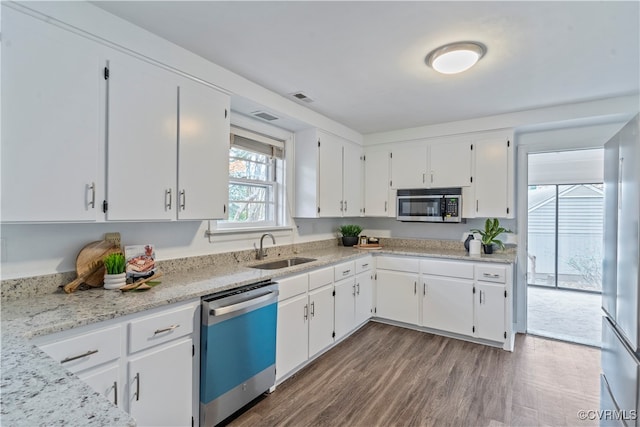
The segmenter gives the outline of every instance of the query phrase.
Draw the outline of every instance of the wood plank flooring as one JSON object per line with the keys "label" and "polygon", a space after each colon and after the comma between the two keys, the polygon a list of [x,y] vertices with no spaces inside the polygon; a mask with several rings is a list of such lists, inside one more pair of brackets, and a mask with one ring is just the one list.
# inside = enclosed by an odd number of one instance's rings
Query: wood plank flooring
{"label": "wood plank flooring", "polygon": [[580,421],[577,416],[578,410],[597,410],[599,406],[600,351],[593,348],[548,340],[532,336],[518,335],[514,353],[480,345],[374,322],[370,322],[353,335],[281,385],[276,390],[228,424],[234,426],[536,426],[576,426],[597,425],[597,421]]}

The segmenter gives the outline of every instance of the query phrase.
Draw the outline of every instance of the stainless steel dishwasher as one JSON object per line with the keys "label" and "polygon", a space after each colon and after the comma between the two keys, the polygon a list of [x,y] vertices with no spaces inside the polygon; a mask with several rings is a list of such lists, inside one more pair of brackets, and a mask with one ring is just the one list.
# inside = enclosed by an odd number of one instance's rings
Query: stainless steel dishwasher
{"label": "stainless steel dishwasher", "polygon": [[202,298],[201,346],[200,395],[200,423],[204,426],[213,426],[221,422],[270,388],[275,384],[275,364],[278,287],[277,283],[269,280],[214,294]]}

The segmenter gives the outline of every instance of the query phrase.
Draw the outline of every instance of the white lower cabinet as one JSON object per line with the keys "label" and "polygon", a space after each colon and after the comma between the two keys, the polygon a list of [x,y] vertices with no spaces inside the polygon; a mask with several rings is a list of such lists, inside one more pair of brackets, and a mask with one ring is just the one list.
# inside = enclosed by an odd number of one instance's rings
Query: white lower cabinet
{"label": "white lower cabinet", "polygon": [[351,277],[339,281],[335,283],[335,329],[336,339],[340,339],[344,336],[356,326],[355,310],[356,290],[356,277]]}
{"label": "white lower cabinet", "polygon": [[382,270],[378,269],[376,274],[377,278],[377,316],[381,318],[418,325],[418,307],[417,286],[419,278],[419,274],[396,271]]}
{"label": "white lower cabinet", "polygon": [[120,380],[120,365],[116,363],[114,364],[87,370],[77,374],[79,378],[90,386],[95,391],[103,395],[116,406],[122,406],[121,400],[123,391],[122,388],[123,386]]}
{"label": "white lower cabinet", "polygon": [[500,343],[505,350],[513,350],[511,310],[512,299],[510,295],[513,281],[513,269],[512,265],[484,262],[454,261],[437,259],[381,256],[377,259],[376,282],[376,316],[381,319],[390,320],[423,327],[432,330],[464,336],[483,342]]}
{"label": "white lower cabinet", "polygon": [[372,273],[369,271],[357,274],[356,279],[355,312],[355,326],[361,325],[371,318],[372,313],[373,293],[373,284]]}
{"label": "white lower cabinet", "polygon": [[282,377],[303,363],[308,359],[309,328],[308,323],[308,297],[306,291],[303,294],[295,296],[284,301],[278,303],[277,336],[276,359],[276,374],[278,378]]}
{"label": "white lower cabinet", "polygon": [[138,426],[186,426],[192,424],[192,338],[188,337],[165,345],[156,347],[129,359],[127,370],[128,375],[127,384],[128,390],[129,412],[136,419]]}
{"label": "white lower cabinet", "polygon": [[34,343],[44,351],[113,403],[131,414],[139,426],[192,426],[196,421],[193,402],[194,394],[194,373],[198,368],[198,358],[195,351],[194,340],[198,340],[200,299],[175,304],[35,339]]}
{"label": "white lower cabinet", "polygon": [[315,356],[316,354],[330,346],[334,341],[334,308],[333,283],[309,292],[309,357]]}
{"label": "white lower cabinet", "polygon": [[423,276],[422,290],[423,294],[422,309],[422,326],[469,336],[473,335],[473,314],[474,296],[473,281],[454,278],[446,278],[434,276]]}

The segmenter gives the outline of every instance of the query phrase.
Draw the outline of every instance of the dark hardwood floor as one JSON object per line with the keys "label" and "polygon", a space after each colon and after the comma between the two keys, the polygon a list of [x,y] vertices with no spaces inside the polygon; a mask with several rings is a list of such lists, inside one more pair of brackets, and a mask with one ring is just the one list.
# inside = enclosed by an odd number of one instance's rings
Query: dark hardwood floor
{"label": "dark hardwood floor", "polygon": [[595,410],[599,408],[600,350],[592,348],[518,334],[514,353],[494,348],[378,323],[371,322],[353,335],[281,385],[276,390],[231,422],[232,426],[548,426],[598,425],[596,421],[580,421],[577,416],[578,410]]}

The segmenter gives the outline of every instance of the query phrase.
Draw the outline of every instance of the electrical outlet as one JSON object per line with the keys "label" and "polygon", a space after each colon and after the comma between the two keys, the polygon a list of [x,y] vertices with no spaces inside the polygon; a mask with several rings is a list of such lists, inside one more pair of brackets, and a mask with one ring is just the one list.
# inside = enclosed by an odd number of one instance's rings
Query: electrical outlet
{"label": "electrical outlet", "polygon": [[110,233],[105,233],[104,238],[107,241],[115,244],[119,247],[121,247],[121,237],[119,232],[112,232]]}

